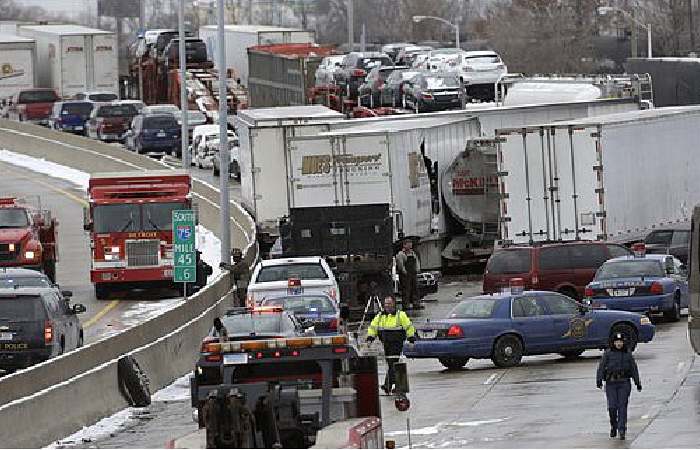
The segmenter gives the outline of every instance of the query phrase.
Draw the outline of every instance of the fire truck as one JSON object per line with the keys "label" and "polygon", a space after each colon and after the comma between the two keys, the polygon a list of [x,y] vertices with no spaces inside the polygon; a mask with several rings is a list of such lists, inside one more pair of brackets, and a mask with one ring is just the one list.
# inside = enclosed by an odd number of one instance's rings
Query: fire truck
{"label": "fire truck", "polygon": [[51,217],[50,211],[32,207],[16,198],[10,197],[0,197],[0,267],[22,267],[42,271],[49,277],[52,282],[56,283],[56,263],[58,259],[57,236],[58,221]]}
{"label": "fire truck", "polygon": [[[90,276],[95,288],[95,296],[99,299],[107,299],[113,291],[123,291],[138,288],[173,288],[173,251],[172,210],[192,209],[190,176],[184,172],[168,170],[157,171],[106,173],[91,175],[88,187],[89,207],[84,210],[84,229],[90,233],[92,260]],[[211,271],[197,253],[197,278],[192,288],[204,286]]]}

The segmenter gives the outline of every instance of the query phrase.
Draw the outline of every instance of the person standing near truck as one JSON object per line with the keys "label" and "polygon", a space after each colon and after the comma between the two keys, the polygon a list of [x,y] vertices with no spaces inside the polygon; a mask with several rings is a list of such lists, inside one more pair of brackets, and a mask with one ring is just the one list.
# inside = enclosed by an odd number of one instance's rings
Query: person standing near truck
{"label": "person standing near truck", "polygon": [[403,241],[402,249],[396,256],[396,268],[398,273],[402,302],[404,309],[421,309],[425,308],[420,303],[420,298],[418,292],[418,283],[417,279],[420,272],[420,263],[416,254],[413,249],[413,244],[411,240],[407,239]]}

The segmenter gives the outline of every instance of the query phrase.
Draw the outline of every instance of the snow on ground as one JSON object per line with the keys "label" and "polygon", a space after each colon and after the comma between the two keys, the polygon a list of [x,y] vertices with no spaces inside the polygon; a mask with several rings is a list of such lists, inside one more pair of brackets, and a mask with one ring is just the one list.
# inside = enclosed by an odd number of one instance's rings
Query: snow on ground
{"label": "snow on ground", "polygon": [[148,408],[127,408],[109,417],[103,419],[93,425],[86,427],[67,437],[51,444],[44,448],[68,448],[106,438],[126,428],[131,424],[138,420],[138,416],[148,412]]}
{"label": "snow on ground", "polygon": [[152,395],[152,401],[179,401],[190,400],[190,387],[189,380],[192,372],[188,372],[187,374],[176,380],[170,385],[158,391]]}
{"label": "snow on ground", "polygon": [[[89,174],[75,169],[40,158],[36,158],[4,149],[0,149],[0,161],[14,165],[26,168],[34,172],[45,174],[55,178],[61,179],[77,185],[82,188],[87,189],[90,176]],[[198,224],[197,229],[197,247],[202,253],[203,260],[212,267],[213,273],[209,280],[213,280],[222,272],[219,268],[220,256],[220,240],[208,229]]]}

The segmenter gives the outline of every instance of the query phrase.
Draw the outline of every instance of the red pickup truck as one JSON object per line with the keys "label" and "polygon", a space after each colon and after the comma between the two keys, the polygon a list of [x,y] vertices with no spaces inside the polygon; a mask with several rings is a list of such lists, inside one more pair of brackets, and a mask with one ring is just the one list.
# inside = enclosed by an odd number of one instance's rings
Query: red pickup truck
{"label": "red pickup truck", "polygon": [[20,121],[28,121],[44,125],[48,125],[48,123],[54,103],[60,99],[56,92],[52,89],[48,88],[35,88],[21,90],[12,97],[8,112],[9,118]]}

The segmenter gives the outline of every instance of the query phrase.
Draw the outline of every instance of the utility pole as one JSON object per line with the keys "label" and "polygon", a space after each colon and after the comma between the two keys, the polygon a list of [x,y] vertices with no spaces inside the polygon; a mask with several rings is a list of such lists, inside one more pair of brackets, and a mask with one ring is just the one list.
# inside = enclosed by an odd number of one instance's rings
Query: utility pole
{"label": "utility pole", "polygon": [[179,0],[178,15],[179,45],[179,61],[180,83],[180,98],[181,120],[181,159],[183,171],[190,171],[190,155],[188,149],[189,140],[188,135],[188,109],[186,67],[186,40],[184,26],[184,21],[185,11],[184,0]]}
{"label": "utility pole", "polygon": [[227,79],[226,58],[225,41],[224,0],[217,0],[218,8],[218,57],[219,91],[219,135],[220,179],[220,207],[221,263],[230,264],[230,251],[231,247],[230,222],[229,179],[229,172],[230,158],[227,137]]}
{"label": "utility pole", "polygon": [[638,51],[637,47],[638,43],[638,26],[637,11],[638,11],[636,6],[632,7],[633,21],[631,31],[631,56],[635,59],[638,55]]}
{"label": "utility pole", "polygon": [[348,33],[348,37],[349,51],[354,51],[354,0],[347,0],[347,7]]}
{"label": "utility pole", "polygon": [[689,24],[690,49],[690,51],[695,51],[695,36],[694,29],[693,6],[693,0],[687,0]]}
{"label": "utility pole", "polygon": [[[143,84],[143,52],[139,51],[139,67],[138,69],[139,83],[138,87],[139,91],[139,100],[144,101]],[[145,0],[140,0],[139,9],[139,28],[141,33],[145,32]],[[144,40],[141,44],[142,49],[145,49],[145,36],[141,38]]]}

